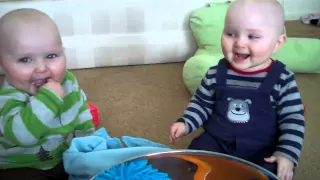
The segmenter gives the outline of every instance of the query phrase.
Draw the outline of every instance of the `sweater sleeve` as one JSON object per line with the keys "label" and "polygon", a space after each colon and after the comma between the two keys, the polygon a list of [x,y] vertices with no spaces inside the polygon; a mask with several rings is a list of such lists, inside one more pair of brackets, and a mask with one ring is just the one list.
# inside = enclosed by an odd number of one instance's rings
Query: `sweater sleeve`
{"label": "sweater sleeve", "polygon": [[45,139],[45,134],[47,133],[48,127],[59,114],[61,105],[63,102],[63,100],[50,90],[43,87],[39,89],[39,91],[36,96],[32,96],[26,101],[22,101],[23,93],[16,91],[2,90],[0,97],[0,101],[5,101],[0,112],[0,133],[8,140],[12,143],[21,146],[30,146],[38,143]]}
{"label": "sweater sleeve", "polygon": [[304,107],[302,103],[301,96],[296,83],[295,78],[293,73],[290,73],[287,77],[283,78],[278,100],[277,101],[277,108],[279,120],[279,124],[280,134],[278,143],[276,151],[274,154],[276,156],[281,156],[285,157],[294,162],[295,165],[297,165],[301,152],[304,138],[305,128]]}
{"label": "sweater sleeve", "polygon": [[95,129],[92,120],[92,116],[89,108],[87,103],[87,99],[85,94],[83,90],[81,89],[80,84],[79,84],[77,79],[73,73],[69,71],[67,71],[65,77],[63,81],[63,85],[66,90],[66,92],[68,92],[66,97],[64,97],[64,103],[69,107],[78,107],[74,109],[74,111],[78,122],[72,132],[72,137],[80,137],[89,135],[93,133]]}
{"label": "sweater sleeve", "polygon": [[74,134],[75,137],[80,137],[90,135],[94,132],[95,128],[92,120],[92,116],[89,108],[87,103],[87,99],[85,94],[83,90],[81,89],[80,88],[80,92],[83,103],[79,111],[79,124],[76,126]]}
{"label": "sweater sleeve", "polygon": [[186,135],[189,134],[194,131],[201,127],[205,121],[209,118],[212,113],[212,107],[214,103],[214,87],[216,83],[216,67],[213,67],[208,70],[206,74],[203,78],[200,85],[193,96],[192,97],[183,114],[177,121],[178,122],[183,122],[185,123],[187,128]]}

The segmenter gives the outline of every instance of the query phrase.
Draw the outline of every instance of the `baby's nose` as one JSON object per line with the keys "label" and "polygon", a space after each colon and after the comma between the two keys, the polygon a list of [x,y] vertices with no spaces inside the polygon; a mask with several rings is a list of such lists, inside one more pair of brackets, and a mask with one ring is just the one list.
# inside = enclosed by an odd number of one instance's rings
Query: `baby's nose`
{"label": "baby's nose", "polygon": [[38,62],[36,68],[36,72],[39,73],[47,71],[47,66],[45,62]]}
{"label": "baby's nose", "polygon": [[236,40],[235,44],[234,44],[236,48],[244,48],[246,44],[246,41],[240,38]]}

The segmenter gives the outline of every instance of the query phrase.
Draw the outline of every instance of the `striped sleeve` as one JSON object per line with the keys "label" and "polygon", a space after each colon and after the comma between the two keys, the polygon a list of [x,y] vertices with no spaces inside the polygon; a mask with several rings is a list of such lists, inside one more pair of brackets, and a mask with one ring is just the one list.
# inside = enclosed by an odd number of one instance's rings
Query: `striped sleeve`
{"label": "striped sleeve", "polygon": [[[72,89],[66,90],[70,92],[69,93],[66,98],[68,98],[69,95],[71,100],[72,99],[74,98],[71,96],[77,96],[74,99],[78,99],[78,101],[69,101],[65,100],[65,103],[74,102],[72,103],[76,103],[68,106],[72,107],[76,104],[81,103],[79,106],[79,109],[76,109],[78,115],[79,121],[79,122],[76,126],[74,132],[74,137],[80,137],[89,135],[93,133],[95,129],[93,124],[92,117],[90,110],[87,103],[87,99],[85,94],[83,90],[81,89],[76,77],[69,71],[67,71],[63,83],[65,87],[72,87]],[[69,84],[72,83],[72,85]]]}
{"label": "striped sleeve", "polygon": [[4,137],[12,143],[23,147],[28,146],[34,145],[42,141],[44,136],[47,132],[48,128],[46,125],[51,123],[58,116],[60,112],[60,107],[63,102],[63,100],[50,90],[45,88],[40,88],[36,96],[29,97],[29,102],[21,101],[19,96],[23,95],[22,93],[18,93],[18,91],[12,92],[6,91],[10,93],[8,94],[2,94],[7,90],[2,90],[1,94],[0,99],[8,99],[5,104],[4,103],[0,112],[0,130]]}
{"label": "striped sleeve", "polygon": [[204,122],[209,118],[212,113],[212,107],[214,103],[214,87],[216,83],[216,66],[215,66],[211,68],[207,71],[207,72],[202,80],[200,85],[193,96],[192,97],[186,109],[181,117],[176,121],[179,122],[184,122],[186,125],[186,135],[189,134],[194,131],[201,127]]}
{"label": "striped sleeve", "polygon": [[277,103],[279,122],[280,135],[276,151],[274,154],[276,156],[282,156],[287,158],[293,162],[297,165],[301,152],[304,138],[305,128],[304,107],[302,103],[301,96],[296,83],[294,75],[292,72],[287,71],[288,73],[282,75],[281,80],[281,87],[279,93],[279,97],[276,103]]}
{"label": "striped sleeve", "polygon": [[89,108],[87,103],[87,99],[85,94],[83,90],[81,88],[80,90],[81,98],[83,99],[83,103],[79,111],[79,119],[80,123],[76,126],[74,136],[76,137],[80,137],[90,135],[94,132],[95,128],[92,119],[93,119]]}

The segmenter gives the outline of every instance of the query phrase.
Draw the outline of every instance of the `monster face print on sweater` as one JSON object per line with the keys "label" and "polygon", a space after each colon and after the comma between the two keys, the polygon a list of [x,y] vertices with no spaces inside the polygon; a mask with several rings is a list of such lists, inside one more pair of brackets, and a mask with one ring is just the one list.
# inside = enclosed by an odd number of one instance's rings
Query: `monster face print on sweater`
{"label": "monster face print on sweater", "polygon": [[228,108],[227,115],[228,120],[233,123],[246,123],[250,120],[249,105],[253,104],[252,103],[251,100],[248,99],[244,100],[238,99],[234,99],[230,97],[226,98],[229,102]]}

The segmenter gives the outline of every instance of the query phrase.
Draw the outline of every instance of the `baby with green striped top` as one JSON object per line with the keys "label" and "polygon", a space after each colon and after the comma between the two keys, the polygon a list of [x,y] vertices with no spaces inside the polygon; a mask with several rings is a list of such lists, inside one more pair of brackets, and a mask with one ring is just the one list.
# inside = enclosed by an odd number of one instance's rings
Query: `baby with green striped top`
{"label": "baby with green striped top", "polygon": [[64,169],[62,161],[62,154],[68,147],[68,142],[66,137],[72,136],[73,137],[85,136],[94,132],[94,126],[92,122],[92,117],[86,101],[86,96],[72,73],[66,70],[66,60],[59,31],[55,23],[49,16],[38,10],[25,8],[12,11],[6,14],[0,18],[0,65],[5,75],[4,81],[0,91],[0,179],[21,180],[19,179],[31,180],[35,179],[40,180],[59,180],[68,179],[68,176]]}

